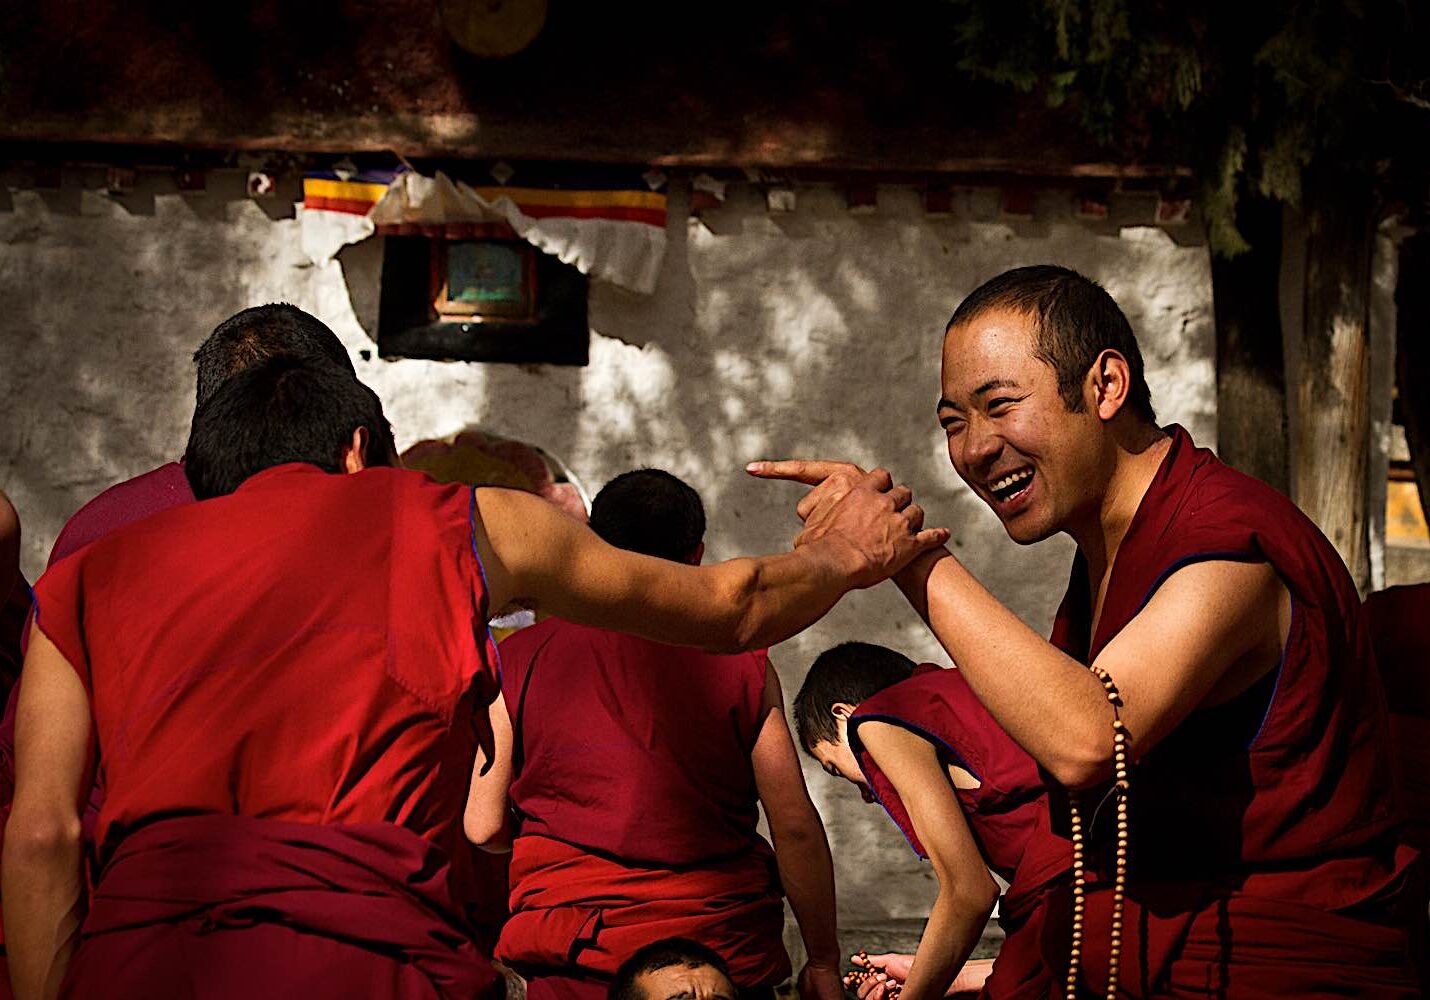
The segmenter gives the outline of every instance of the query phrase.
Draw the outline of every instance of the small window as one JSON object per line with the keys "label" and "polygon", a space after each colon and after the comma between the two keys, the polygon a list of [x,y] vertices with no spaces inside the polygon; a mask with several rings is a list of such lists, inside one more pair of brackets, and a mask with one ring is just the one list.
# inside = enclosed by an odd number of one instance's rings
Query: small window
{"label": "small window", "polygon": [[579,271],[523,241],[508,226],[463,223],[440,226],[401,226],[385,228],[377,345],[382,356],[474,361],[584,365],[588,360],[587,279]]}
{"label": "small window", "polygon": [[431,245],[432,269],[432,299],[435,312],[439,320],[530,324],[536,320],[537,285],[535,249],[524,241],[502,240],[432,240]]}

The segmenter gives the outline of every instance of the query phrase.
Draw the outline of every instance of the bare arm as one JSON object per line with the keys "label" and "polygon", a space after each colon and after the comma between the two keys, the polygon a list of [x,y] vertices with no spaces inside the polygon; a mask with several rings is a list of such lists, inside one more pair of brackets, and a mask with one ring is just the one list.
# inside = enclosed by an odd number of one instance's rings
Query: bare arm
{"label": "bare arm", "polygon": [[751,758],[757,789],[767,819],[782,883],[798,924],[810,964],[800,978],[802,995],[811,1000],[811,995],[836,1000],[842,996],[832,857],[822,821],[810,798],[794,744],[785,719],[781,687],[773,666],[767,666],[763,720]]}
{"label": "bare arm", "polygon": [[944,996],[981,937],[999,893],[978,849],[953,787],[934,747],[926,740],[896,725],[868,720],[859,727],[859,739],[898,792],[938,879],[939,889],[901,996],[910,1000],[930,1000]]}
{"label": "bare arm", "polygon": [[92,724],[85,690],[70,663],[38,628],[33,634],[24,666],[25,680],[18,705],[16,790],[12,813],[6,829],[0,871],[10,975],[17,1000],[40,1000],[57,996],[81,922],[81,813],[93,780]]}
{"label": "bare arm", "polygon": [[508,795],[513,776],[513,729],[503,696],[499,695],[487,709],[493,741],[490,752],[480,747],[475,758],[464,817],[464,832],[470,841],[483,850],[494,853],[510,851],[513,835]]}
{"label": "bare arm", "polygon": [[695,567],[615,549],[543,500],[515,490],[478,488],[475,540],[484,563],[493,608],[516,602],[580,623],[629,632],[657,640],[725,651],[766,647],[795,634],[824,615],[846,591],[884,580],[920,553],[947,539],[945,529],[922,529],[922,514],[904,488],[894,486],[886,473],[874,473],[850,491],[829,514],[823,536],[791,552]]}
{"label": "bare arm", "polygon": [[[1087,669],[1039,636],[992,596],[955,558],[923,559],[898,581],[917,609],[922,602],[928,622],[981,700],[1015,740],[1066,786],[1084,787],[1111,777],[1112,711],[1100,683]],[[1285,635],[1288,601],[1285,589],[1267,564],[1211,561],[1188,565],[1167,579],[1144,608],[1100,653],[1094,662],[1115,680],[1124,702],[1120,715],[1131,733],[1133,758],[1145,754],[1225,681],[1245,687],[1240,677],[1227,677],[1232,668],[1254,680],[1276,661]]]}
{"label": "bare arm", "polygon": [[[895,577],[900,587],[968,679],[977,696],[1009,734],[1059,782],[1070,787],[1085,787],[1108,779],[1112,772],[1112,711],[1100,682],[1084,667],[1032,631],[994,597],[946,549],[923,554]],[[1130,733],[1134,758],[1148,751],[1204,700],[1237,693],[1276,664],[1289,625],[1289,595],[1268,564],[1209,561],[1186,566],[1167,579],[1144,608],[1100,653],[1094,665],[1110,673],[1123,698],[1122,718]],[[789,479],[816,487],[800,501],[797,512],[814,531],[838,501],[857,467],[831,461],[756,462],[750,472],[765,478]]]}

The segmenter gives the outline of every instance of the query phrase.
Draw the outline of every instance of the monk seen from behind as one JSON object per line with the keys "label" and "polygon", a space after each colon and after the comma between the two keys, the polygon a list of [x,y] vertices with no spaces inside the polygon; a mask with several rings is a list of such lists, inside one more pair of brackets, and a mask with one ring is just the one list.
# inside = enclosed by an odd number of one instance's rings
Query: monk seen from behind
{"label": "monk seen from behind", "polygon": [[[37,615],[18,713],[15,803],[3,851],[3,894],[12,980],[18,997],[467,997],[500,995],[501,980],[477,949],[447,887],[448,834],[458,832],[475,761],[491,752],[487,708],[498,693],[496,659],[484,625],[492,612],[518,600],[570,620],[728,651],[762,648],[809,625],[852,588],[875,584],[947,535],[922,528],[922,512],[884,475],[872,475],[839,507],[823,540],[786,554],[695,567],[615,549],[541,499],[515,491],[436,484],[419,473],[392,468],[391,436],[375,396],[345,372],[280,357],[230,378],[196,413],[184,465],[198,503],[175,507],[101,538],[52,567],[37,585]],[[80,809],[98,759],[108,780],[95,834],[94,888],[87,915],[78,911],[83,878]]]}

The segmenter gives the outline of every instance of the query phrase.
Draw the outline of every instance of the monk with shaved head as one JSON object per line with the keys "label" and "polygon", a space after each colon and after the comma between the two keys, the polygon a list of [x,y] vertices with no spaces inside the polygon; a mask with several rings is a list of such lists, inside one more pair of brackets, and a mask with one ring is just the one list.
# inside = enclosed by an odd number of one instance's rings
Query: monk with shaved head
{"label": "monk with shaved head", "polygon": [[[1392,789],[1385,701],[1351,578],[1327,538],[1281,494],[1221,463],[1179,427],[1157,425],[1136,340],[1117,303],[1094,282],[1063,267],[1037,266],[1005,272],[976,289],[955,311],[945,331],[938,415],[954,470],[1020,545],[1066,533],[1078,544],[1069,585],[1049,641],[1033,633],[946,549],[920,558],[898,580],[991,715],[1041,766],[1050,785],[1052,823],[1044,833],[1072,849],[1072,875],[1044,901],[1040,950],[1064,996],[1414,996],[1405,908],[1418,854],[1403,841]],[[841,462],[755,462],[751,473],[815,485],[798,507],[813,540],[861,470]],[[904,1000],[926,1000],[925,978],[915,960]]]}

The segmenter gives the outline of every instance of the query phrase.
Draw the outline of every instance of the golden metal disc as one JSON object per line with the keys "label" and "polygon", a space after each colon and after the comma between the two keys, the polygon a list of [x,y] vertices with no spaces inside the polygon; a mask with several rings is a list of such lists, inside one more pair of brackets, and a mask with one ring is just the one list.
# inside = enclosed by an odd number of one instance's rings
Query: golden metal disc
{"label": "golden metal disc", "polygon": [[455,42],[463,49],[479,57],[498,58],[516,54],[531,44],[540,33],[545,24],[548,6],[547,0],[441,0],[440,8],[444,25]]}

